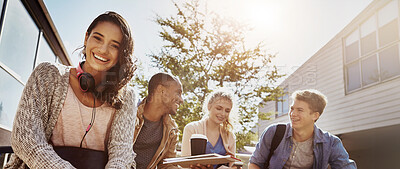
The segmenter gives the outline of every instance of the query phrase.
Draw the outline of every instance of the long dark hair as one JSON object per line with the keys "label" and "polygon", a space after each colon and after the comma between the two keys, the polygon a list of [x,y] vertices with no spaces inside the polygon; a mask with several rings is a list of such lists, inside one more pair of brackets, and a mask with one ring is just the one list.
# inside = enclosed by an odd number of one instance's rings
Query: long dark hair
{"label": "long dark hair", "polygon": [[[131,34],[131,30],[128,23],[122,16],[115,12],[111,11],[108,11],[102,14],[95,18],[86,31],[87,35],[90,35],[92,31],[97,25],[98,23],[105,22],[109,22],[119,26],[123,35],[122,41],[120,45],[117,64],[107,71],[107,75],[105,79],[100,85],[104,85],[105,87],[103,91],[96,93],[96,97],[112,106],[117,109],[120,109],[122,106],[122,100],[121,96],[120,89],[124,86],[130,81],[133,76],[136,69],[136,66],[132,58],[133,48],[134,42]],[[83,58],[85,59],[86,55],[85,51],[87,46],[83,46],[81,53]]]}

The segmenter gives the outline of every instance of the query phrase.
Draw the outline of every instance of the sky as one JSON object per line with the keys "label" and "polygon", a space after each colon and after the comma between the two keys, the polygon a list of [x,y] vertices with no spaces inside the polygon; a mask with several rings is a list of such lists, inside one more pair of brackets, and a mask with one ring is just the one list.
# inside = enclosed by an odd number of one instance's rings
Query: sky
{"label": "sky", "polygon": [[[246,45],[251,48],[262,40],[269,54],[277,54],[273,61],[282,73],[290,74],[300,66],[326,44],[348,24],[364,9],[370,4],[373,0],[207,0],[208,11],[213,11],[223,16],[230,17],[247,24],[253,28],[246,36]],[[80,60],[79,51],[73,52],[83,44],[85,31],[94,18],[108,10],[115,11],[120,14],[127,20],[131,27],[135,43],[134,50],[134,55],[138,60],[144,72],[149,72],[144,76],[149,78],[158,71],[153,65],[147,55],[151,53],[158,53],[164,43],[157,33],[162,29],[154,21],[156,14],[165,17],[176,15],[176,9],[171,0],[70,0],[66,1],[54,0],[43,0],[68,53],[75,67]]]}

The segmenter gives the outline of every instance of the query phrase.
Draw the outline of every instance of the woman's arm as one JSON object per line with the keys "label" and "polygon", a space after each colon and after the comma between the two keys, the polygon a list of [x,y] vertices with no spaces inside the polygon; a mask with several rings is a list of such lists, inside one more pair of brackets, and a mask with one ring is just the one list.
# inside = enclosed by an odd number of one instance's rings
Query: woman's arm
{"label": "woman's arm", "polygon": [[70,163],[60,158],[54,151],[52,146],[48,142],[48,138],[46,138],[46,131],[51,130],[47,127],[50,122],[48,118],[53,117],[54,110],[53,104],[59,104],[57,103],[53,103],[61,97],[62,93],[54,92],[57,86],[59,87],[62,80],[57,68],[49,63],[42,63],[33,71],[25,87],[19,103],[14,122],[11,138],[11,145],[16,155],[31,168],[74,168]]}
{"label": "woman's arm", "polygon": [[[230,131],[226,133],[229,133],[228,139],[229,137],[229,143],[228,148],[229,146],[229,151],[233,153],[234,154],[230,154],[233,155],[235,158],[236,148],[236,138],[233,132]],[[235,162],[230,162],[229,165],[230,167],[234,168],[236,167],[232,167],[234,163]]]}
{"label": "woman's arm", "polygon": [[110,137],[108,144],[108,150],[109,160],[105,168],[131,168],[131,166],[136,166],[134,159],[136,155],[133,150],[133,138],[135,126],[134,123],[135,123],[137,110],[136,103],[136,97],[134,92],[132,88],[126,88],[126,93],[123,98],[125,98],[124,100],[122,109],[116,112],[114,119],[111,126]]}
{"label": "woman's arm", "polygon": [[229,132],[229,147],[228,145],[230,152],[234,153],[231,155],[235,155],[236,151],[236,138],[234,133],[229,131],[228,134]]}
{"label": "woman's arm", "polygon": [[190,139],[193,133],[194,135],[195,133],[194,126],[190,123],[184,127],[184,128],[182,140],[181,155],[182,156],[191,156],[191,152]]}

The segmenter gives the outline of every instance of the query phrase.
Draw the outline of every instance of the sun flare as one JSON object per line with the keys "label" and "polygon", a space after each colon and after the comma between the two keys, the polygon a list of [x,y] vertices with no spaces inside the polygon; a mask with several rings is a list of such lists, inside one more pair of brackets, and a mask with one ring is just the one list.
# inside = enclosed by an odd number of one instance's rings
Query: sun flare
{"label": "sun flare", "polygon": [[269,29],[276,28],[279,23],[279,9],[277,5],[272,4],[268,4],[260,2],[256,3],[248,4],[248,5],[244,12],[250,25],[251,26],[256,28],[259,27],[262,29]]}
{"label": "sun flare", "polygon": [[251,27],[255,29],[271,30],[275,30],[279,29],[281,20],[281,13],[282,9],[280,3],[272,1],[258,0],[240,1],[242,0],[220,0],[216,1],[208,1],[208,7],[214,11],[218,11],[219,14],[226,17],[231,17],[247,24]]}

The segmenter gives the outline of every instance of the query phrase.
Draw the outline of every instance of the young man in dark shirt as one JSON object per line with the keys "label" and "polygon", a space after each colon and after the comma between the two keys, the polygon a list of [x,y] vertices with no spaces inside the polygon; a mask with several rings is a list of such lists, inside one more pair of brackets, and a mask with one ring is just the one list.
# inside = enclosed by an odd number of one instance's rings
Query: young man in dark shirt
{"label": "young man in dark shirt", "polygon": [[169,165],[163,165],[163,159],[167,158],[176,157],[176,153],[175,149],[178,139],[179,131],[177,125],[170,115],[175,115],[180,104],[183,102],[182,97],[182,87],[178,78],[166,73],[157,73],[151,77],[148,86],[148,95],[139,105],[135,124],[134,143],[133,147],[134,151],[137,155],[135,159],[138,169],[171,168],[178,168],[177,166]]}

